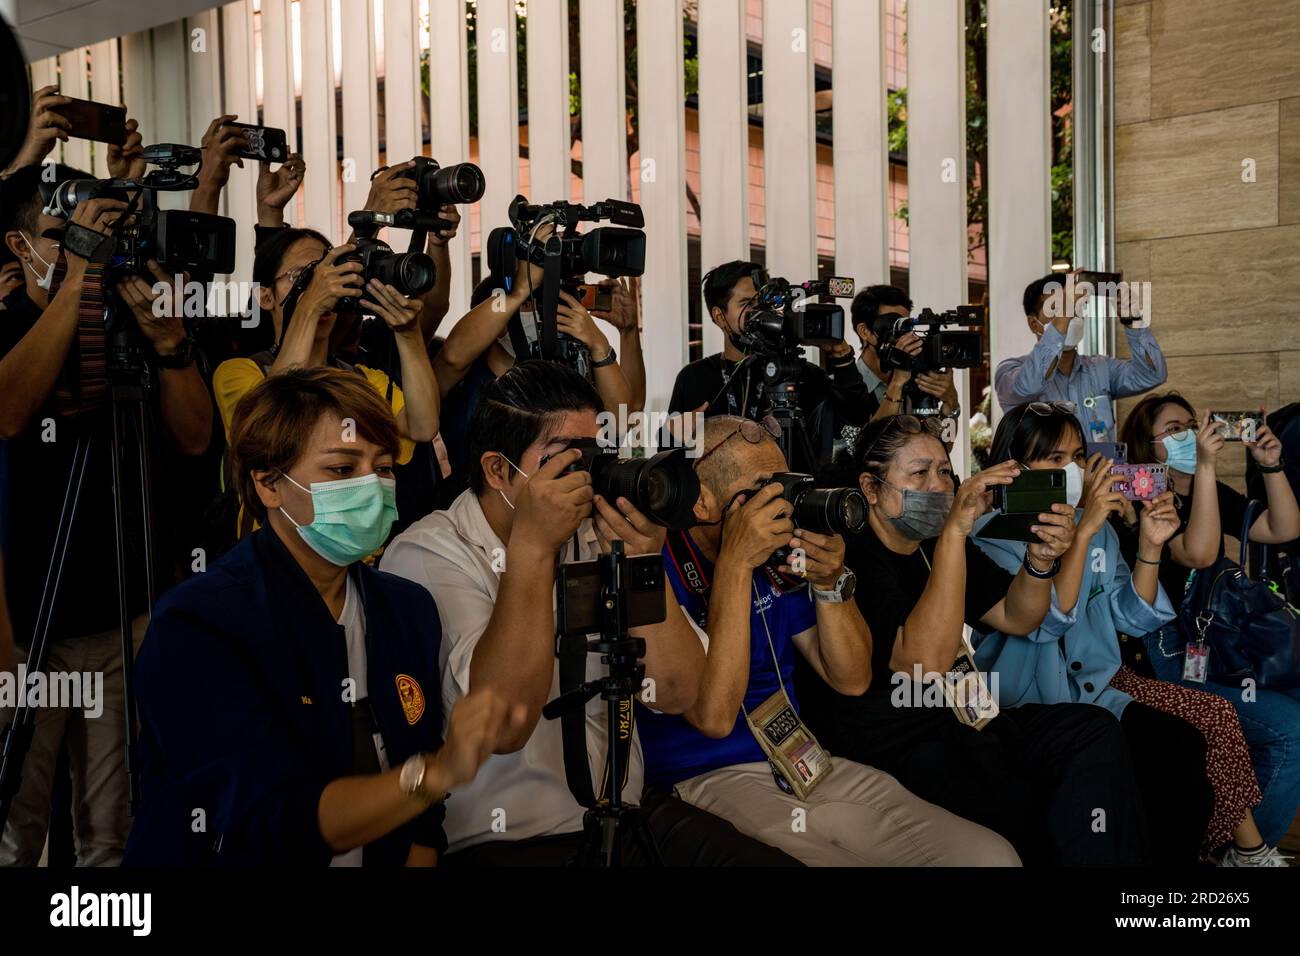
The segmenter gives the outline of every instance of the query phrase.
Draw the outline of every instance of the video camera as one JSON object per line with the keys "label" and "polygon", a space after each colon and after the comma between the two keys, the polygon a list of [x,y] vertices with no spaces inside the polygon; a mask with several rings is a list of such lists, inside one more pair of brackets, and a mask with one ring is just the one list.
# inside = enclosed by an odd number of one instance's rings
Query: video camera
{"label": "video camera", "polygon": [[[556,330],[555,319],[559,290],[578,297],[584,276],[590,272],[611,278],[641,276],[645,266],[646,239],[642,209],[634,203],[611,199],[588,206],[564,201],[541,205],[529,204],[524,196],[516,196],[508,210],[511,226],[494,229],[488,236],[488,258],[490,270],[510,290],[519,261],[526,261],[545,269],[541,289],[529,291],[535,296],[540,292],[538,313],[541,334],[537,343],[516,341],[516,355],[521,358],[536,357],[562,361],[581,368],[585,362],[585,347]],[[555,231],[545,242],[535,239],[539,227],[551,223]],[[577,232],[580,222],[611,221],[612,225]],[[512,320],[512,337],[523,339],[517,320]]]}
{"label": "video camera", "polygon": [[[963,306],[938,314],[926,307],[916,317],[906,316],[880,315],[876,317],[873,331],[878,340],[877,351],[883,368],[904,370],[917,374],[945,369],[979,367],[983,360],[983,337],[976,327],[984,325],[984,307],[979,305]],[[899,341],[907,332],[916,332],[922,339],[922,349],[915,357],[897,346]]]}
{"label": "video camera", "polygon": [[844,340],[844,308],[836,303],[823,300],[827,298],[853,298],[855,284],[853,279],[836,277],[807,281],[795,286],[783,278],[768,278],[760,272],[756,279],[757,293],[747,312],[736,344],[744,350],[766,355],[783,355],[795,352],[805,346],[827,348]]}
{"label": "video camera", "polygon": [[[666,528],[687,529],[695,523],[693,508],[700,494],[700,482],[692,465],[686,458],[686,449],[681,447],[664,450],[648,458],[619,458],[618,448],[602,443],[597,437],[572,440],[566,448],[580,450],[583,457],[566,468],[565,473],[587,471],[591,473],[594,492],[612,503],[622,496],[653,522]],[[544,464],[551,456],[545,456],[539,464]]]}
{"label": "video camera", "polygon": [[[146,264],[150,258],[158,262],[168,273],[193,272],[220,274],[232,272],[235,264],[235,221],[227,217],[181,210],[160,210],[157,203],[157,192],[192,190],[197,184],[197,172],[180,172],[180,167],[201,164],[201,149],[175,144],[163,144],[147,147],[142,154],[148,164],[159,166],[140,179],[66,180],[53,188],[45,201],[44,214],[70,221],[64,239],[66,247],[89,260],[105,264],[110,272],[133,274],[155,281]],[[127,203],[127,211],[117,222],[111,234],[105,235],[70,222],[76,206],[90,199],[114,199]]]}

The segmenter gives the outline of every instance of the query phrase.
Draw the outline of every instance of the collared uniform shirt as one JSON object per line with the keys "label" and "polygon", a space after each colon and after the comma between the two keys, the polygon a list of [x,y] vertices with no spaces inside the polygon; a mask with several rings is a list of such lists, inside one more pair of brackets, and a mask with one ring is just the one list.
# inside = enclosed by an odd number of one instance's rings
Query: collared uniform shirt
{"label": "collared uniform shirt", "polygon": [[1068,401],[1073,403],[1087,442],[1115,441],[1115,399],[1141,394],[1163,384],[1167,376],[1166,361],[1153,334],[1146,328],[1123,327],[1132,358],[1124,360],[1109,356],[1077,356],[1069,376],[1060,370],[1060,360],[1065,347],[1065,336],[1050,323],[1030,354],[1001,361],[996,369],[995,386],[998,400],[1004,412],[1033,401]]}
{"label": "collared uniform shirt", "polygon": [[[443,630],[439,661],[445,720],[455,702],[469,692],[471,656],[491,617],[505,565],[506,548],[489,525],[475,494],[468,489],[445,511],[436,511],[415,523],[387,547],[380,567],[424,586],[436,599]],[[568,788],[564,768],[561,721],[541,718],[525,746],[515,753],[490,755],[471,785],[452,794],[446,804],[445,828],[451,853],[495,838],[512,841],[582,831],[584,811]],[[606,704],[597,696],[585,706],[588,762],[598,780],[606,762]],[[592,560],[600,554],[598,540],[589,520],[579,528],[576,552],[572,540],[561,553],[561,562]],[[628,777],[622,795],[628,803],[638,803],[641,797],[644,772],[640,738],[634,735]],[[598,655],[587,655],[586,680],[592,680],[608,674]],[[559,666],[556,660],[549,699],[560,696]]]}

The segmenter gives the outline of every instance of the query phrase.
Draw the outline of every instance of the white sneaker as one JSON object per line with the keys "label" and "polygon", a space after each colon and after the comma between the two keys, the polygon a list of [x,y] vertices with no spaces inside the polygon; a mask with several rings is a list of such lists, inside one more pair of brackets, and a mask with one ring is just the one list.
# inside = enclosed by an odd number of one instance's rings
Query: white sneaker
{"label": "white sneaker", "polygon": [[1236,846],[1232,845],[1218,864],[1222,867],[1288,867],[1290,858],[1282,854],[1275,848],[1270,847],[1263,852],[1249,855],[1241,853]]}

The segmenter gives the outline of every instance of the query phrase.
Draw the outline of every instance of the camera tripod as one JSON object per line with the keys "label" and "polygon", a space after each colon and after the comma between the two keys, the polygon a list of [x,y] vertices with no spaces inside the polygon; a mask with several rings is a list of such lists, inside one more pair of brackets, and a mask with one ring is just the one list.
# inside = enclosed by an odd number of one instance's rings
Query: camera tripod
{"label": "camera tripod", "polygon": [[762,376],[765,388],[764,393],[765,414],[771,415],[781,427],[780,446],[791,471],[811,474],[815,473],[817,459],[811,439],[807,431],[804,414],[800,406],[798,380],[802,366],[802,358],[797,354],[780,354],[768,356],[754,356],[756,361],[762,362]]}
{"label": "camera tripod", "polygon": [[[125,754],[131,811],[134,816],[140,796],[133,672],[134,646],[128,597],[123,455],[123,437],[128,428],[136,435],[142,508],[146,594],[151,609],[155,598],[151,481],[151,433],[145,401],[156,387],[151,370],[145,365],[132,323],[116,321],[112,304],[104,309],[109,342],[106,352],[111,429],[110,441],[118,610],[123,670],[127,746]],[[28,675],[46,670],[51,645],[50,632],[72,531],[80,505],[93,438],[88,430],[78,435],[40,603],[26,668]],[[36,714],[29,701],[23,699],[4,734],[3,751],[0,755],[0,833],[21,786],[22,770],[34,736]]]}
{"label": "camera tripod", "polygon": [[[622,541],[615,541],[610,552],[599,557],[601,572],[599,603],[601,622],[599,638],[588,642],[585,636],[561,635],[561,695],[543,706],[544,718],[565,720],[565,764],[570,788],[585,806],[583,847],[579,855],[580,866],[618,867],[622,864],[622,840],[628,837],[639,840],[652,863],[661,864],[656,849],[640,828],[639,807],[622,802],[623,779],[629,766],[634,732],[633,695],[640,689],[644,673],[645,639],[629,637],[626,589],[624,583],[626,560]],[[585,705],[598,694],[606,703],[607,736],[604,792],[598,800],[592,791],[586,753]],[[598,654],[609,669],[608,676],[581,683],[564,691],[566,663],[579,663],[585,672],[586,654]],[[566,639],[572,651],[567,662],[563,651]]]}

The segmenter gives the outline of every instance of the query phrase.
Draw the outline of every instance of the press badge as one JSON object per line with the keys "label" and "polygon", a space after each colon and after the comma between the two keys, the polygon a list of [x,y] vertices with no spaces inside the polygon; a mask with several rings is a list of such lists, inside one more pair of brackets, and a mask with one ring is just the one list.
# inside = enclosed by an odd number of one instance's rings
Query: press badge
{"label": "press badge", "polygon": [[949,705],[960,722],[979,730],[999,714],[998,703],[989,691],[983,675],[979,671],[969,650],[963,646],[944,680],[944,693]]}
{"label": "press badge", "polygon": [[1202,641],[1189,642],[1186,646],[1183,669],[1183,680],[1198,683],[1205,683],[1208,673],[1209,645]]}
{"label": "press badge", "polygon": [[783,689],[779,689],[752,711],[745,711],[746,721],[776,774],[787,783],[793,795],[801,801],[806,799],[820,782],[830,773],[832,766],[830,758],[798,716]]}

